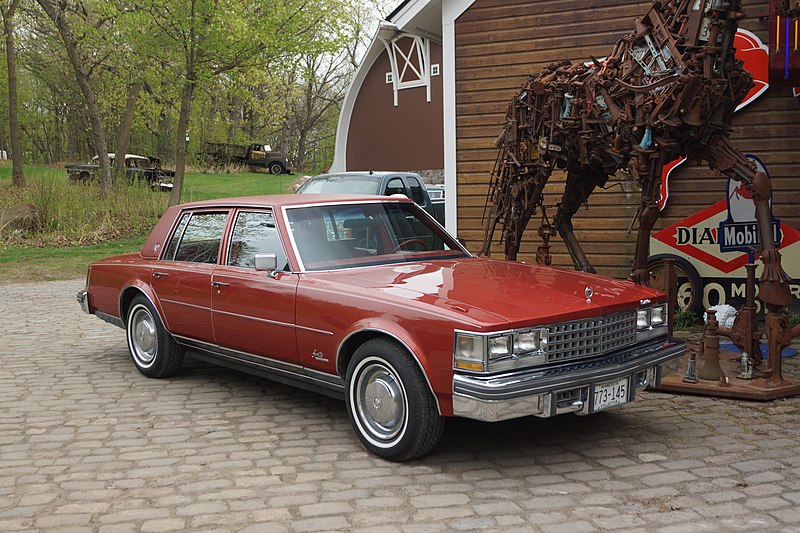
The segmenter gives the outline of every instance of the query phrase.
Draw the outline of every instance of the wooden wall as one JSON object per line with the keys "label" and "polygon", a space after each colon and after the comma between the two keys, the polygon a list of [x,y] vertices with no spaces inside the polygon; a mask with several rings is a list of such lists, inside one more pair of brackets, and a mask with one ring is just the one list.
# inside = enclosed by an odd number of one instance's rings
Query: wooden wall
{"label": "wooden wall", "polygon": [[[634,17],[645,12],[650,2],[618,0],[611,5],[606,0],[478,0],[456,22],[456,63],[458,232],[472,251],[478,251],[483,240],[481,223],[490,174],[497,156],[494,141],[501,131],[507,105],[529,74],[556,60],[567,59],[577,62],[607,55],[618,38],[632,29]],[[736,114],[733,136],[735,144],[745,152],[757,154],[767,165],[773,179],[775,215],[795,228],[800,227],[800,100],[791,96],[791,90],[771,88],[755,102]],[[626,234],[639,201],[639,189],[622,174],[610,179],[607,190],[595,192],[589,199],[589,211],[581,210],[574,219],[577,235],[599,273],[624,278],[629,272],[636,233]],[[670,201],[656,227],[657,231],[725,197],[726,179],[704,167],[686,163],[670,180]],[[767,22],[758,18],[767,14],[769,2],[743,0],[746,17],[739,26],[756,34],[767,44]],[[520,260],[533,262],[539,239],[536,232],[539,222],[537,213],[531,221],[521,251]],[[546,204],[553,206],[547,213],[552,218],[563,188],[563,174],[554,174],[546,191]],[[571,267],[572,263],[560,239],[556,238],[554,264]],[[502,247],[494,244],[493,257],[502,258]]]}

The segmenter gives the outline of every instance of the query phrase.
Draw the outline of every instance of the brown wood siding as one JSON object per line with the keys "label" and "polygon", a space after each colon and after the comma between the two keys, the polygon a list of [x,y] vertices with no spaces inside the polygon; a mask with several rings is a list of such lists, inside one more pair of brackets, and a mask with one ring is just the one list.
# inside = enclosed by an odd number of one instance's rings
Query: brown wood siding
{"label": "brown wood siding", "polygon": [[[398,107],[393,106],[393,86],[386,83],[386,73],[391,71],[388,54],[384,51],[376,60],[365,77],[357,97],[351,117],[347,142],[347,170],[381,170],[404,171],[436,170],[443,169],[443,129],[442,76],[432,76],[431,81],[431,101],[427,103],[425,86],[398,90]],[[430,46],[431,63],[441,65],[442,49],[440,44],[432,42]]]}
{"label": "brown wood siding", "polygon": [[[563,59],[579,62],[607,55],[618,38],[633,29],[633,18],[645,12],[651,2],[620,0],[611,4],[603,0],[551,0],[531,1],[509,0],[477,0],[456,22],[456,95],[458,218],[459,236],[467,240],[470,249],[477,252],[483,239],[481,224],[489,176],[498,155],[494,143],[503,125],[507,104],[527,77],[551,62]],[[757,154],[767,164],[774,186],[774,214],[793,227],[800,229],[800,162],[797,154],[800,149],[800,99],[792,97],[790,90],[771,88],[756,101],[736,114],[733,133],[734,143],[745,152]],[[574,219],[576,232],[598,272],[624,278],[629,272],[634,246],[635,233],[627,233],[639,201],[638,187],[621,176],[610,180],[606,190],[596,192],[589,198],[589,211],[581,210]],[[716,202],[725,196],[727,180],[705,167],[687,163],[674,172],[670,184],[670,201],[656,227],[656,231]],[[739,25],[767,41],[767,23],[758,19],[768,11],[768,2],[744,0],[747,17]],[[539,222],[537,213],[528,229],[520,254],[520,260],[533,262],[539,239],[536,233]],[[563,174],[554,174],[546,190],[549,217],[553,216],[563,188]],[[572,263],[560,238],[553,239],[554,264],[571,267]],[[502,258],[502,249],[495,243],[492,256]]]}

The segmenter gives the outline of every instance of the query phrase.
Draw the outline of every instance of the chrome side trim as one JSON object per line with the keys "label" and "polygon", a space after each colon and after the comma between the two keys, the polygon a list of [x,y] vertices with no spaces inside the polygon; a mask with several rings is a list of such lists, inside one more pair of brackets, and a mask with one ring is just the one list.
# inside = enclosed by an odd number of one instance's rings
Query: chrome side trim
{"label": "chrome side trim", "polygon": [[194,308],[196,309],[207,310],[211,311],[210,307],[196,305],[164,298],[161,298],[161,302],[174,304],[177,305]]}
{"label": "chrome side trim", "polygon": [[[552,396],[560,392],[580,388],[587,388],[590,392],[596,384],[627,377],[631,379],[631,400],[635,399],[635,389],[640,387],[632,381],[638,373],[645,371],[654,376],[655,386],[660,380],[660,374],[656,369],[660,364],[683,355],[686,350],[686,342],[679,339],[671,338],[663,341],[636,347],[594,360],[584,360],[561,365],[490,376],[455,374],[453,380],[453,402],[455,415],[486,421],[494,421],[531,415],[548,417],[576,408],[578,404],[562,409]],[[580,411],[588,413],[588,403],[581,406]]]}
{"label": "chrome side trim", "polygon": [[343,399],[345,388],[342,378],[336,375],[305,368],[299,365],[222,347],[214,344],[175,335],[176,340],[200,359],[216,364],[264,377],[286,384],[321,393],[339,399]]}
{"label": "chrome side trim", "polygon": [[309,327],[303,326],[302,326],[295,324],[294,327],[302,330],[311,332],[318,333],[330,336],[334,336],[334,333],[330,331],[317,329]]}
{"label": "chrome side trim", "polygon": [[[333,332],[304,326],[261,318],[252,316],[229,312],[211,308],[212,312],[234,317],[247,319],[273,325],[299,329],[306,331],[318,333],[330,336],[334,336]],[[172,303],[178,303],[177,301]]]}
{"label": "chrome side trim", "polygon": [[438,413],[441,415],[441,407],[439,404],[439,400],[434,391],[428,376],[414,351],[401,339],[395,335],[387,331],[375,328],[364,328],[352,332],[340,341],[337,351],[335,361],[335,367],[338,371],[340,358],[343,345],[353,336],[359,333],[366,332],[375,332],[390,337],[401,344],[412,357],[416,363],[423,376],[430,391],[436,403]]}
{"label": "chrome side trim", "polygon": [[246,315],[224,311],[212,308],[212,313],[218,313],[223,315],[246,319],[268,324],[290,328],[294,328],[296,326],[293,324],[280,322],[262,318]]}

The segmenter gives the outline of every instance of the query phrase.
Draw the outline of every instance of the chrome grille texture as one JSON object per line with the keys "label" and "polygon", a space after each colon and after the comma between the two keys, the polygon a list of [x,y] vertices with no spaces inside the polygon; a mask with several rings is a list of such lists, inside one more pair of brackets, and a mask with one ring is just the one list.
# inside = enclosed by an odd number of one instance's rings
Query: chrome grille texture
{"label": "chrome grille texture", "polygon": [[636,339],[636,310],[631,310],[622,313],[576,321],[560,323],[549,327],[547,355],[547,362],[552,363],[568,361],[602,355],[634,344]]}

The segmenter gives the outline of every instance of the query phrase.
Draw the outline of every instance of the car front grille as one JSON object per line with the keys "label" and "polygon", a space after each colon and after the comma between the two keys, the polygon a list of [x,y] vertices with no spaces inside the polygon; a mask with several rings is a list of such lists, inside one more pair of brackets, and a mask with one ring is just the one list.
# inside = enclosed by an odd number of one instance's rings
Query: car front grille
{"label": "car front grille", "polygon": [[548,328],[547,363],[554,363],[591,357],[605,354],[634,344],[636,339],[636,310],[632,310],[617,314],[556,324]]}

